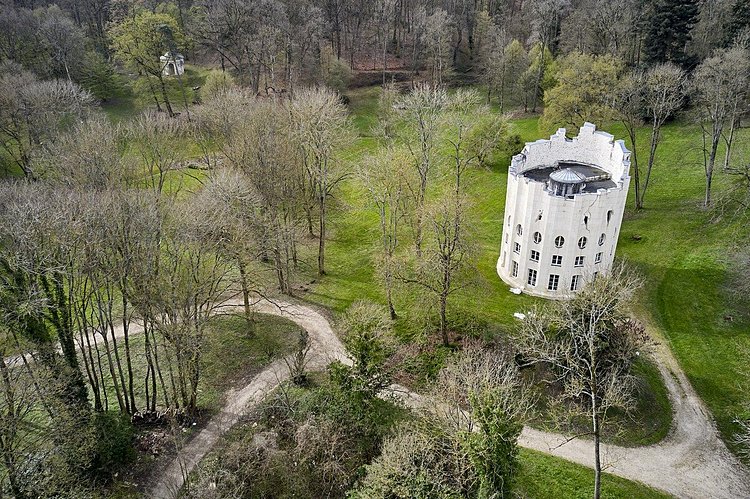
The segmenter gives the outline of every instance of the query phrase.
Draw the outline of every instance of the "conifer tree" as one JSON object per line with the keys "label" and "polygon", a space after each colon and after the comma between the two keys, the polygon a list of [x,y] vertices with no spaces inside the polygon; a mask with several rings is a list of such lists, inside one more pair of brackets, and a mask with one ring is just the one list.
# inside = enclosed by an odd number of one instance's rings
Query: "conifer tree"
{"label": "conifer tree", "polygon": [[650,23],[646,27],[644,50],[645,60],[650,64],[669,62],[684,66],[692,66],[696,63],[686,52],[686,47],[691,38],[691,31],[698,19],[699,9],[697,0],[656,0],[653,5]]}

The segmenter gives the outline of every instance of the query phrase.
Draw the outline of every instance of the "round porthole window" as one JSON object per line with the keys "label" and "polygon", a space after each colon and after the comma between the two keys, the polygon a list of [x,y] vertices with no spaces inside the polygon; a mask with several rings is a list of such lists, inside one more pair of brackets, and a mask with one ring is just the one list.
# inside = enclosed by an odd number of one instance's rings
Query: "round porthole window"
{"label": "round porthole window", "polygon": [[557,236],[555,239],[555,247],[560,248],[563,246],[565,241],[563,236]]}
{"label": "round porthole window", "polygon": [[542,238],[542,236],[540,232],[535,232],[533,236],[533,239],[534,243],[538,244],[541,242]]}
{"label": "round porthole window", "polygon": [[599,239],[598,243],[600,247],[601,246],[605,243],[606,239],[606,235],[603,233],[602,233],[599,238]]}
{"label": "round porthole window", "polygon": [[518,224],[516,227],[516,231],[518,236],[522,235],[523,231],[521,224]]}
{"label": "round porthole window", "polygon": [[587,239],[584,235],[584,237],[580,237],[578,241],[578,246],[580,249],[584,249],[586,247],[587,243]]}

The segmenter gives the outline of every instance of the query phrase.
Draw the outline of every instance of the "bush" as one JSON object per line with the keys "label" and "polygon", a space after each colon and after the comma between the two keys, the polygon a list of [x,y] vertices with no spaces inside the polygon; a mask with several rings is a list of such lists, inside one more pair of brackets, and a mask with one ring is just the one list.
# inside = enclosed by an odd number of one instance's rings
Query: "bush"
{"label": "bush", "polygon": [[104,412],[95,414],[93,422],[95,438],[95,450],[96,454],[93,462],[92,471],[95,478],[107,480],[111,478],[114,473],[123,466],[133,461],[136,455],[133,445],[134,437],[133,428],[127,416],[118,412]]}
{"label": "bush", "polygon": [[226,92],[237,87],[234,77],[228,71],[213,70],[207,73],[205,82],[200,90],[200,100],[204,102],[215,96]]}

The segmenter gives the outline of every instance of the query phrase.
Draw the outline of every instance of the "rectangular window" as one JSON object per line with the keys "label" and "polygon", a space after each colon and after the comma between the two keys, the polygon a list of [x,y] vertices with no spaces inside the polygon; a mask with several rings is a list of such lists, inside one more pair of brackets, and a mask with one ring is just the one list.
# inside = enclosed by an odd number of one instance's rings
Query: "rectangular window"
{"label": "rectangular window", "polygon": [[529,269],[527,283],[531,286],[535,286],[537,281],[537,270],[531,269]]}
{"label": "rectangular window", "polygon": [[516,242],[515,244],[514,242],[514,252],[520,255],[521,247],[520,243]]}
{"label": "rectangular window", "polygon": [[518,263],[515,261],[511,261],[511,273],[512,277],[517,277],[518,275]]}
{"label": "rectangular window", "polygon": [[570,291],[575,291],[579,289],[580,281],[580,275],[574,275],[571,280]]}
{"label": "rectangular window", "polygon": [[549,277],[548,286],[548,290],[552,290],[554,291],[558,289],[559,279],[560,275],[551,274]]}
{"label": "rectangular window", "polygon": [[602,259],[602,252],[598,252],[600,253],[596,253],[595,260],[595,262],[596,264],[601,263]]}
{"label": "rectangular window", "polygon": [[535,262],[539,262],[540,257],[540,253],[539,252],[535,250],[531,250],[530,259],[530,260]]}
{"label": "rectangular window", "polygon": [[599,273],[598,271],[593,273],[593,278],[596,279],[598,277]]}
{"label": "rectangular window", "polygon": [[584,256],[576,256],[575,259],[574,266],[577,267],[582,267],[584,264]]}
{"label": "rectangular window", "polygon": [[552,258],[552,265],[555,266],[560,266],[562,263],[562,255],[553,255]]}

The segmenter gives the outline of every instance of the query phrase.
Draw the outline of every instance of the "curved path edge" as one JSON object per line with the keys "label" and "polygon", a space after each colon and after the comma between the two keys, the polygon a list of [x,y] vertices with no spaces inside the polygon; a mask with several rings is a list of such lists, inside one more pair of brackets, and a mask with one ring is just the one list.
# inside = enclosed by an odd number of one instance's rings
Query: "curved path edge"
{"label": "curved path edge", "polygon": [[[674,410],[672,432],[661,442],[652,446],[630,448],[606,444],[602,444],[602,461],[606,472],[645,484],[682,498],[732,498],[750,497],[750,474],[720,439],[712,418],[667,346],[661,344],[656,352],[657,364],[667,387]],[[215,444],[221,436],[262,401],[265,396],[290,376],[283,358],[278,359],[258,374],[242,389],[228,392],[226,405],[208,424],[180,450],[179,454],[155,480],[146,496],[160,499],[170,499],[176,496],[187,476]],[[294,322],[309,332],[311,345],[307,366],[309,370],[322,369],[335,359],[349,364],[344,347],[324,316],[312,307],[293,303],[262,300],[255,305],[255,311],[284,317]],[[593,442],[581,439],[569,440],[563,435],[525,427],[519,440],[521,446],[535,450],[592,468]],[[394,391],[407,406],[424,406],[433,403],[427,398],[398,386]],[[232,300],[226,306],[240,306],[239,302]]]}

